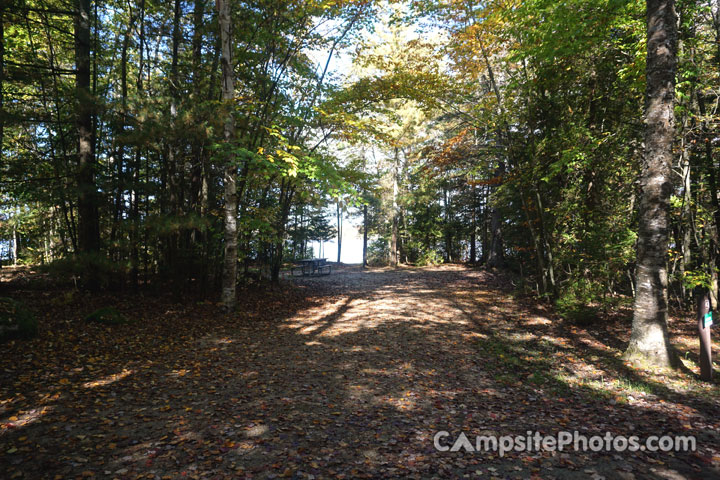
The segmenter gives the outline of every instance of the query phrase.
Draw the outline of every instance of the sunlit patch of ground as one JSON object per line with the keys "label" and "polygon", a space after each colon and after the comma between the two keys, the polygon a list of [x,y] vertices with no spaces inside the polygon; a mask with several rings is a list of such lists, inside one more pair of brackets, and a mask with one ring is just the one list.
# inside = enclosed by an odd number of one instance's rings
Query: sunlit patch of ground
{"label": "sunlit patch of ground", "polygon": [[134,370],[126,369],[118,373],[110,375],[100,378],[83,383],[82,386],[84,388],[93,388],[105,386],[115,382],[124,378],[134,373]]}

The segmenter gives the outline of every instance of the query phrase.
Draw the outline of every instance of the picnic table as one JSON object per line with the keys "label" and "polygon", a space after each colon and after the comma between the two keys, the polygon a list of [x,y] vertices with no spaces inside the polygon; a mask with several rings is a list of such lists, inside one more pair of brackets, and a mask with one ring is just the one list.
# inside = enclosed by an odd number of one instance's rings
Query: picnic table
{"label": "picnic table", "polygon": [[294,275],[294,270],[299,269],[304,276],[315,274],[331,274],[331,265],[327,264],[327,258],[315,258],[313,259],[309,259],[299,260],[295,266],[291,268],[291,275]]}

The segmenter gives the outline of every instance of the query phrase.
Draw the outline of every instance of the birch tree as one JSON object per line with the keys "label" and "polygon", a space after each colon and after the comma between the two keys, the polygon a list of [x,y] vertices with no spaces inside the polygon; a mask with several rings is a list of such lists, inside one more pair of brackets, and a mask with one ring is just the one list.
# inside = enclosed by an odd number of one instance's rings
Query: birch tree
{"label": "birch tree", "polygon": [[658,366],[669,366],[673,359],[668,336],[667,322],[668,318],[667,267],[669,203],[672,190],[671,178],[672,145],[674,134],[674,95],[677,45],[677,34],[675,4],[674,0],[647,0],[647,50],[645,116],[645,147],[641,178],[636,277],[637,291],[635,300],[631,339],[625,355],[629,358],[641,359]]}
{"label": "birch tree", "polygon": [[224,193],[224,259],[222,277],[222,292],[221,301],[224,307],[228,312],[234,310],[236,302],[237,252],[237,207],[238,203],[236,182],[237,178],[237,170],[236,159],[232,148],[235,138],[235,123],[231,106],[234,96],[234,70],[232,65],[231,44],[231,27],[230,10],[228,0],[216,0],[220,33],[222,74],[221,78],[222,98],[227,105],[228,109],[224,125],[224,140],[227,154],[225,158],[226,164],[223,175]]}

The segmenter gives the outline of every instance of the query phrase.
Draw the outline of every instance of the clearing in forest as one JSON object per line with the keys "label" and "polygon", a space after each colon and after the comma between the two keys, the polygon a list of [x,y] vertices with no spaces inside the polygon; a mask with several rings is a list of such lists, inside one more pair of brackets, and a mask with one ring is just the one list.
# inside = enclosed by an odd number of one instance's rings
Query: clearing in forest
{"label": "clearing in forest", "polygon": [[[511,282],[499,274],[457,266],[368,270],[347,266],[329,276],[286,279],[281,290],[245,293],[238,313],[229,317],[209,303],[176,304],[156,298],[86,296],[16,286],[11,293],[45,314],[37,339],[5,343],[0,361],[0,477],[7,478],[245,478],[458,478],[463,476],[489,478],[711,478],[720,476],[720,428],[718,386],[697,383],[690,372],[653,376],[627,366],[619,359],[630,331],[628,315],[618,314],[585,328],[562,321],[534,302],[513,296]],[[496,452],[438,451],[434,445],[435,432],[448,431],[441,443],[451,445],[462,431],[474,442],[475,435],[525,435],[529,431],[550,435],[576,430],[585,435],[635,435],[643,440],[652,435],[695,435],[697,452],[589,452],[512,451],[501,457]],[[112,302],[135,323],[107,326],[83,323],[83,314]],[[697,358],[692,318],[672,321],[673,342],[690,361]]]}

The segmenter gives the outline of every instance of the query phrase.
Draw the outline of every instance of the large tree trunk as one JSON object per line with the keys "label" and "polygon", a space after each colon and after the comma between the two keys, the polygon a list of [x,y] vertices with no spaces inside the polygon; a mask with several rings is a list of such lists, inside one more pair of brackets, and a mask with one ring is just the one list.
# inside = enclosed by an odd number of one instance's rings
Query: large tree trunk
{"label": "large tree trunk", "polygon": [[78,188],[78,245],[80,252],[89,253],[100,251],[100,240],[97,198],[98,194],[95,179],[96,162],[94,148],[94,135],[93,122],[94,108],[90,88],[91,75],[90,64],[91,59],[90,52],[91,39],[90,24],[90,0],[77,0],[76,6],[77,10],[74,21],[75,37],[76,85],[76,125],[78,137],[78,170],[77,174]]}
{"label": "large tree trunk", "polygon": [[222,69],[222,97],[228,109],[224,127],[224,138],[228,152],[223,176],[224,186],[224,219],[225,223],[224,232],[224,261],[222,281],[222,295],[221,300],[224,308],[228,311],[234,310],[236,302],[237,256],[237,208],[238,204],[237,191],[237,167],[232,148],[235,138],[235,122],[231,106],[234,96],[234,70],[232,66],[231,47],[231,28],[229,4],[228,0],[216,0],[216,5],[218,12],[222,57],[221,61]]}
{"label": "large tree trunk", "polygon": [[4,8],[0,8],[0,165],[3,159],[4,121],[4,114],[3,110],[4,102],[3,92],[4,84],[4,52],[5,48],[4,41]]}
{"label": "large tree trunk", "polygon": [[645,114],[645,149],[641,180],[641,194],[639,208],[639,222],[636,281],[637,285],[631,338],[626,354],[628,358],[659,366],[670,366],[674,359],[668,336],[667,265],[669,200],[672,190],[671,179],[672,141],[674,133],[674,94],[677,40],[676,17],[673,0],[647,0],[647,26],[648,30],[646,75],[647,79]]}

